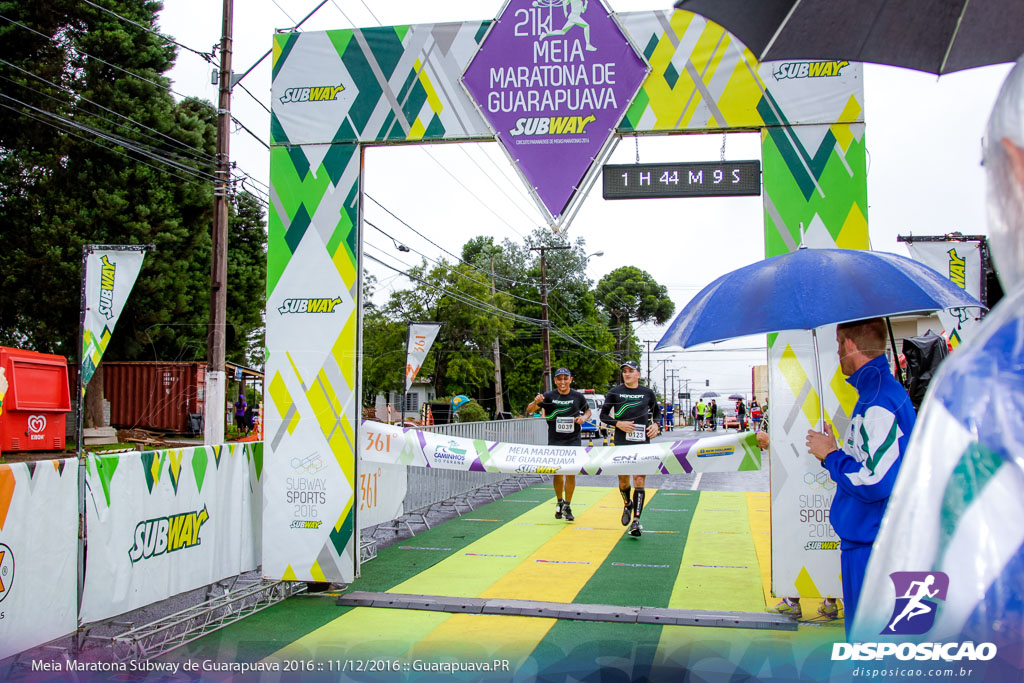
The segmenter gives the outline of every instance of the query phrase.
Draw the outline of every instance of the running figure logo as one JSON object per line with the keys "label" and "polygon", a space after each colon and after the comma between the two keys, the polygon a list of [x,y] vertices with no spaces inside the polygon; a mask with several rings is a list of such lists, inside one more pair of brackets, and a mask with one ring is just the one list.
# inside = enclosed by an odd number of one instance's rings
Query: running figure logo
{"label": "running figure logo", "polygon": [[948,591],[949,579],[944,572],[895,572],[889,575],[894,585],[896,601],[893,613],[888,624],[881,634],[921,635],[930,630],[934,623],[938,604],[936,600],[945,600]]}
{"label": "running figure logo", "polygon": [[539,8],[551,8],[561,6],[563,14],[567,17],[562,29],[552,30],[542,34],[540,40],[550,37],[566,35],[573,27],[581,27],[583,31],[586,51],[594,51],[598,50],[590,43],[590,25],[584,20],[582,15],[586,12],[589,0],[534,0],[533,6]]}

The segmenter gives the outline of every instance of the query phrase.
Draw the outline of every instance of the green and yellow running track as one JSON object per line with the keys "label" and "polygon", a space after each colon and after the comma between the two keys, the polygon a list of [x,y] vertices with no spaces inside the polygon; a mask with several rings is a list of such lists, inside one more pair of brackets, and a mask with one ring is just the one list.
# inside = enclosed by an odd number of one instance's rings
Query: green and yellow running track
{"label": "green and yellow running track", "polygon": [[[622,500],[616,488],[577,487],[572,501],[575,522],[554,519],[554,496],[550,485],[537,485],[506,497],[384,549],[361,569],[361,576],[347,590],[353,591],[760,613],[777,601],[770,594],[770,518],[768,493],[649,490],[642,517],[643,537],[631,537],[620,523]],[[298,595],[175,651],[168,660],[304,663],[303,680],[432,680],[441,675],[427,663],[508,663],[508,672],[454,671],[443,676],[463,680],[559,680],[620,671],[617,680],[642,680],[686,672],[763,677],[767,670],[780,679],[828,679],[828,671],[806,671],[812,662],[828,662],[832,643],[844,640],[843,622],[804,623],[795,631],[562,620],[549,618],[364,607],[340,607],[335,596]],[[818,601],[804,601],[804,615],[813,615]],[[364,671],[339,675],[338,668],[362,667]]]}

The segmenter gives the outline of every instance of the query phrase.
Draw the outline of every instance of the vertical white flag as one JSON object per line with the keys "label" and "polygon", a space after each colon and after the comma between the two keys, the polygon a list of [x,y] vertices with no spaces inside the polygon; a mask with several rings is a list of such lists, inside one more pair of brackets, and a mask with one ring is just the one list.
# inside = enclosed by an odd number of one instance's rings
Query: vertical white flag
{"label": "vertical white flag", "polygon": [[91,251],[88,247],[85,257],[84,296],[82,375],[81,387],[84,394],[86,384],[92,377],[108,344],[114,328],[141,269],[144,255],[143,247],[101,247]]}
{"label": "vertical white flag", "polygon": [[405,392],[409,391],[412,383],[426,358],[427,354],[439,332],[441,324],[430,322],[428,323],[413,323],[409,325],[407,344],[407,360],[405,372]]}
{"label": "vertical white flag", "polygon": [[[977,299],[981,300],[982,265],[981,252],[981,241],[921,241],[915,240],[907,242],[908,250],[912,258],[932,268],[966,291]],[[974,310],[968,312],[954,311],[939,311],[938,316],[948,337],[955,347],[964,341],[975,324],[978,311]]]}

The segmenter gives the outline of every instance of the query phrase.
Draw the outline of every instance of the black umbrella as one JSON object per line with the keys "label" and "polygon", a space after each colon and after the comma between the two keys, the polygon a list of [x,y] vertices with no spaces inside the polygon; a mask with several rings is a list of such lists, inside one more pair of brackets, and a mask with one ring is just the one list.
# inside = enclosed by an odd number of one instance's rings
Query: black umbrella
{"label": "black umbrella", "polygon": [[678,0],[675,7],[702,15],[720,25],[737,37],[762,61],[810,59],[819,60],[831,59],[892,65],[938,74],[943,74],[986,65],[1015,61],[1024,51],[1024,3],[1019,0],[863,0],[853,3],[828,0]]}
{"label": "black umbrella", "polygon": [[719,397],[719,393],[712,391],[708,391],[701,394],[700,398],[702,399],[704,398]]}
{"label": "black umbrella", "polygon": [[743,400],[743,397],[739,395],[734,394],[727,397],[731,400]]}

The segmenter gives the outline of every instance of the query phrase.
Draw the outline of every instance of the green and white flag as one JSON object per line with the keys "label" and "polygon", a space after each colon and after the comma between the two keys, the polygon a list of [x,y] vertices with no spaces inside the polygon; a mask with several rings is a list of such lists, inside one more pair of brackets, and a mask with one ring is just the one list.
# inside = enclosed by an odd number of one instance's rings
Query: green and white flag
{"label": "green and white flag", "polygon": [[91,247],[86,245],[84,259],[84,295],[82,374],[81,390],[84,395],[86,385],[92,377],[108,344],[114,328],[141,269],[145,252],[143,247]]}

